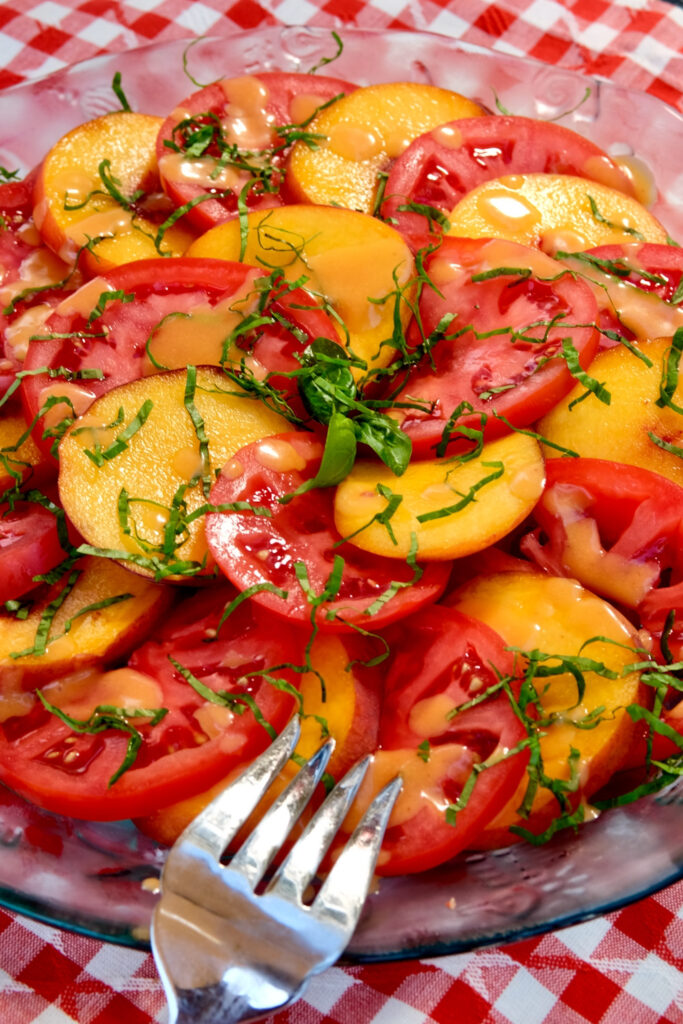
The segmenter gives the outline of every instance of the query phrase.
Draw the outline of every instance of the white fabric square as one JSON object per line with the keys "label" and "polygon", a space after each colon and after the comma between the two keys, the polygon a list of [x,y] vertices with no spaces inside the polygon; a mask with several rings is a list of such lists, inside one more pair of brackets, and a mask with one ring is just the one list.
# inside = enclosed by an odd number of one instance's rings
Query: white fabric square
{"label": "white fabric square", "polygon": [[49,25],[56,26],[70,13],[70,9],[52,1],[48,0],[47,1],[34,7],[30,12],[30,17],[38,22]]}
{"label": "white fabric square", "polygon": [[639,43],[630,53],[631,59],[654,75],[660,74],[662,69],[674,54],[667,46],[650,36],[644,36]]}
{"label": "white fabric square", "polygon": [[434,966],[444,971],[453,978],[459,977],[467,968],[475,958],[475,953],[465,953],[461,954],[454,954],[443,957],[422,960],[421,963]]}
{"label": "white fabric square", "polygon": [[396,18],[405,7],[405,0],[369,0],[369,6],[376,9],[380,10],[386,14]]}
{"label": "white fabric square", "polygon": [[625,986],[624,990],[660,1015],[680,996],[681,982],[681,976],[678,970],[653,954],[649,954],[641,963],[637,964],[635,972]]}
{"label": "white fabric square", "polygon": [[124,31],[123,27],[115,22],[104,19],[97,18],[89,25],[78,32],[78,38],[84,41],[88,42],[97,47],[103,47],[107,45]]}
{"label": "white fabric square", "polygon": [[26,47],[24,42],[13,38],[5,33],[0,32],[0,52],[2,60],[2,65],[6,66]]}
{"label": "white fabric square", "polygon": [[370,1024],[395,1024],[400,1020],[401,1024],[424,1024],[425,1017],[424,1013],[391,996],[374,1017],[371,1018]]}
{"label": "white fabric square", "polygon": [[584,959],[588,959],[610,930],[611,926],[610,922],[601,917],[591,921],[563,929],[554,934],[554,938],[563,944],[578,956]]}
{"label": "white fabric square", "polygon": [[447,10],[441,10],[430,26],[430,31],[441,33],[456,38],[462,37],[470,28],[470,23]]}
{"label": "white fabric square", "polygon": [[578,42],[583,45],[597,52],[603,52],[607,51],[619,33],[618,29],[603,23],[595,22],[589,25],[578,37]]}
{"label": "white fabric square", "polygon": [[147,954],[143,952],[106,943],[88,962],[84,969],[88,974],[108,985],[112,985],[112,979],[116,978],[116,987],[120,990],[132,987],[128,984],[146,960]]}
{"label": "white fabric square", "polygon": [[74,1024],[74,1018],[66,1014],[58,1007],[53,1005],[45,1008],[37,1017],[32,1019],[32,1024]]}
{"label": "white fabric square", "polygon": [[525,968],[521,967],[518,972],[496,1001],[494,1005],[496,1010],[508,1017],[512,1024],[541,1024],[557,1002],[556,996],[536,980]]}
{"label": "white fabric square", "polygon": [[563,5],[552,0],[534,0],[527,8],[520,13],[520,18],[527,23],[532,25],[536,28],[545,31],[554,27],[560,20],[570,25],[572,35],[578,35],[579,29],[575,16]]}
{"label": "white fabric square", "polygon": [[273,11],[273,15],[284,23],[292,25],[305,24],[314,17],[318,10],[316,6],[304,0],[284,0],[284,2],[277,6]]}
{"label": "white fabric square", "polygon": [[175,19],[177,23],[197,35],[202,35],[207,33],[221,17],[221,13],[199,2],[194,2]]}
{"label": "white fabric square", "polygon": [[322,1014],[329,1015],[332,1008],[351,986],[356,984],[355,980],[339,968],[331,967],[320,975],[314,977],[305,993],[304,1000]]}
{"label": "white fabric square", "polygon": [[148,12],[163,4],[164,0],[126,0],[126,5],[141,11]]}

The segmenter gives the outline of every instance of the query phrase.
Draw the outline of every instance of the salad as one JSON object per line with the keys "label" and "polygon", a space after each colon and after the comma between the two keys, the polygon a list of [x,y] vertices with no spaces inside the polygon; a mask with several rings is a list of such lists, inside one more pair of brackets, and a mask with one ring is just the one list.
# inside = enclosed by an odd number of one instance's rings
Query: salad
{"label": "salad", "polygon": [[302,757],[330,732],[338,741],[329,772],[338,777],[362,752],[377,752],[361,802],[397,771],[405,780],[379,865],[387,875],[424,870],[465,850],[547,839],[674,779],[681,768],[680,634],[681,402],[676,383],[683,335],[680,251],[647,207],[651,184],[562,126],[493,111],[448,90],[402,82],[362,88],[326,74],[264,73],[198,87],[163,120],[130,109],[120,80],[111,93],[121,109],[70,131],[23,181],[6,169],[0,200],[3,219],[2,583],[0,779],[33,803],[75,818],[134,819],[146,834],[170,843],[193,813],[297,713],[303,717]]}

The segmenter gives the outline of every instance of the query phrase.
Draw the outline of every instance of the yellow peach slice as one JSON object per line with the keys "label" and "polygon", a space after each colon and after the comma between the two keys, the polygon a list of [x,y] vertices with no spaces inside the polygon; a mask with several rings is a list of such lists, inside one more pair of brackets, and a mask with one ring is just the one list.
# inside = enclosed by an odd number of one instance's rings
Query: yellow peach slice
{"label": "yellow peach slice", "polygon": [[9,487],[13,486],[18,478],[22,480],[31,477],[37,481],[54,474],[53,466],[39,450],[31,435],[26,436],[28,427],[22,413],[12,413],[0,418],[0,494]]}
{"label": "yellow peach slice", "polygon": [[[357,677],[365,671],[358,663],[347,669],[352,656],[346,648],[344,638],[319,633],[311,650],[311,664],[316,671],[303,674],[299,688],[302,699],[301,735],[295,752],[298,757],[310,758],[328,735],[335,739],[335,747],[326,770],[338,780],[358,758],[374,749],[379,718],[379,689],[365,684]],[[141,831],[161,843],[171,845],[189,823],[244,767],[239,766],[225,778],[203,793],[167,806],[136,822]],[[242,831],[245,836],[261,817],[265,808],[282,790],[298,770],[295,760],[290,760]],[[325,694],[322,689],[317,672],[325,680]],[[297,825],[299,831],[306,820],[304,816]],[[368,720],[373,720],[374,725],[369,727]]]}
{"label": "yellow peach slice", "polygon": [[[164,233],[156,248],[155,240],[161,224],[172,211],[172,206],[161,191],[155,152],[156,139],[162,119],[148,115],[122,111],[100,117],[76,127],[60,139],[45,157],[36,183],[34,219],[46,244],[65,261],[72,264],[79,251],[91,238],[99,241],[82,254],[83,265],[93,274],[141,258],[182,254],[195,235],[177,223]],[[112,190],[129,200],[138,192],[144,192],[131,204],[121,205]],[[113,183],[113,189],[107,189],[107,182]]]}
{"label": "yellow peach slice", "polygon": [[666,243],[667,232],[656,218],[636,200],[613,188],[581,178],[565,175],[535,173],[523,175],[513,175],[487,181],[464,196],[449,215],[451,226],[448,233],[460,237],[500,237],[531,246],[537,246],[552,255],[558,251],[577,251],[607,244],[640,241]]}
{"label": "yellow peach slice", "polygon": [[[635,629],[611,605],[581,587],[576,581],[528,572],[507,572],[478,577],[455,592],[449,602],[461,611],[483,621],[496,630],[510,646],[526,652],[536,651],[566,657],[584,656],[607,667],[618,676],[613,680],[593,671],[584,672],[585,690],[580,698],[575,677],[569,672],[534,680],[543,713],[557,716],[554,722],[539,729],[543,771],[553,779],[569,780],[572,774],[570,755],[572,748],[579,752],[574,768],[578,778],[578,792],[567,794],[572,806],[588,800],[622,763],[638,730],[625,707],[642,701],[644,688],[638,673],[627,669],[641,659]],[[562,811],[550,790],[541,786],[536,793],[528,820],[518,813],[528,783],[525,777],[516,794],[487,830],[487,844],[500,845],[514,841],[508,826],[516,824],[538,834]],[[591,728],[580,728],[580,723],[590,714],[597,714],[598,724]],[[593,813],[586,806],[586,818]]]}
{"label": "yellow peach slice", "polygon": [[455,92],[424,84],[397,82],[367,86],[345,96],[315,118],[308,130],[324,136],[313,149],[305,141],[297,142],[291,152],[287,167],[286,188],[297,201],[339,206],[367,213],[372,212],[378,184],[378,173],[386,169],[392,160],[401,154],[414,139],[440,125],[459,118],[481,115],[485,112],[478,104]]}
{"label": "yellow peach slice", "polygon": [[[125,655],[143,639],[172,600],[171,590],[151,582],[106,559],[88,556],[75,564],[73,572],[43,592],[31,607],[27,618],[21,619],[4,610],[0,611],[0,674],[4,699],[19,691],[85,668],[111,663]],[[52,618],[46,642],[41,643],[41,629],[52,602],[56,602],[64,594],[64,598]]]}
{"label": "yellow peach slice", "polygon": [[[208,500],[205,491],[219,469],[243,446],[288,428],[288,423],[257,400],[241,395],[219,370],[206,367],[198,369],[194,397],[187,400],[188,371],[176,370],[149,376],[112,389],[94,402],[74,423],[60,444],[59,490],[63,508],[86,541],[97,548],[119,552],[132,569],[154,575],[154,558],[167,569],[180,559],[195,571],[207,556],[202,514],[188,523],[187,518]],[[178,531],[173,542],[168,537],[169,521],[179,515]],[[204,459],[199,438],[204,433],[208,442]],[[127,512],[122,512],[122,491],[127,495]],[[121,449],[112,456],[112,444]],[[123,432],[131,435],[117,443]],[[182,568],[170,576],[182,575]]]}
{"label": "yellow peach slice", "polygon": [[[413,462],[399,479],[378,462],[358,461],[347,478],[337,487],[334,506],[335,524],[340,534],[362,549],[380,555],[405,559],[410,552],[413,535],[417,539],[419,558],[429,560],[448,560],[466,556],[489,546],[505,536],[531,512],[543,489],[544,463],[538,443],[526,435],[512,434],[487,444],[478,458],[460,463],[451,459],[438,459]],[[378,489],[380,485],[402,498],[386,526],[376,519],[387,507],[387,502]]]}
{"label": "yellow peach slice", "polygon": [[[328,302],[348,333],[348,348],[360,358],[376,366],[387,365],[395,351],[388,346],[380,348],[381,343],[391,337],[395,304],[393,296],[399,288],[411,295],[409,284],[413,270],[413,258],[404,240],[392,227],[365,214],[331,207],[293,205],[252,213],[247,217],[245,232],[237,220],[218,225],[197,239],[188,250],[188,256],[211,257],[281,268],[288,282],[306,278],[304,288]],[[405,326],[410,314],[407,304],[401,301],[401,318]],[[340,340],[345,343],[346,333],[340,330]]]}
{"label": "yellow peach slice", "polygon": [[[589,374],[604,386],[611,397],[608,405],[591,395],[572,407],[572,403],[584,393],[584,388],[579,384],[538,423],[538,431],[544,438],[587,457],[611,460],[650,469],[683,486],[683,460],[676,452],[661,446],[657,441],[683,449],[683,415],[667,404],[659,405],[660,383],[671,346],[671,339],[662,338],[640,344],[639,350],[649,362],[649,366],[623,347],[612,348],[598,355],[591,364]],[[679,408],[683,407],[683,384],[679,384],[671,399]],[[548,446],[546,457],[557,457],[560,452]]]}

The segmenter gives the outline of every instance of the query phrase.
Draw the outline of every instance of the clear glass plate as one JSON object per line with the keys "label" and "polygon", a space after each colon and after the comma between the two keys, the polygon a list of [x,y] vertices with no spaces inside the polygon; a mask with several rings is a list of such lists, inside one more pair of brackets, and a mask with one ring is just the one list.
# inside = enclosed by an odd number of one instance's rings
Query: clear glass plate
{"label": "clear glass plate", "polygon": [[[661,794],[608,813],[577,834],[563,835],[541,848],[518,846],[491,853],[469,855],[423,875],[384,880],[370,899],[347,955],[355,960],[437,955],[522,937],[586,919],[647,895],[683,877],[683,779]],[[675,239],[683,237],[683,117],[654,98],[536,62],[462,46],[441,36],[409,32],[345,30],[343,55],[329,67],[330,73],[362,84],[400,79],[432,83],[455,89],[495,109],[496,96],[510,112],[548,119],[559,117],[611,153],[638,156],[652,172],[660,193],[654,209]],[[33,807],[0,786],[0,904],[65,927],[127,945],[146,947],[156,882],[165,851],[137,832],[132,823],[92,824],[61,818]],[[38,162],[52,143],[73,126],[119,106],[110,85],[115,72],[121,71],[123,88],[134,110],[164,115],[195,87],[183,73],[184,42],[174,42],[92,60],[0,94],[0,164],[25,171]],[[188,70],[201,83],[266,68],[305,71],[337,48],[328,30],[272,27],[220,39],[201,40],[187,51]]]}

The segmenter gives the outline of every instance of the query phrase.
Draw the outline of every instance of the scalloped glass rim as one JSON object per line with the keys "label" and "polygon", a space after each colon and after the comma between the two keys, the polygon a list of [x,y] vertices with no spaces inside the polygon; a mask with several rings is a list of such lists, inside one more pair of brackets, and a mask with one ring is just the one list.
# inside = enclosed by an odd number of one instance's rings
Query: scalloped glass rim
{"label": "scalloped glass rim", "polygon": [[[347,954],[352,961],[439,955],[521,938],[584,920],[645,896],[683,878],[683,778],[658,795],[606,814],[576,835],[560,835],[542,849],[519,845],[491,853],[469,855],[423,875],[384,880],[370,899]],[[458,90],[495,109],[497,98],[511,112],[547,119],[559,118],[613,154],[634,154],[651,170],[660,192],[654,210],[673,236],[683,237],[683,116],[657,99],[572,72],[462,44],[441,36],[415,32],[343,30],[344,50],[328,71],[362,84],[399,79],[430,82]],[[181,72],[185,52],[190,74],[202,81],[269,68],[303,72],[337,49],[329,29],[271,27],[216,39],[176,41],[94,59],[0,93],[0,164],[26,171],[40,160],[51,143],[77,124],[119,106],[111,87],[114,72],[121,71],[124,91],[133,108],[163,115],[195,88]],[[155,886],[165,852],[126,822],[102,825],[73,821],[38,810],[0,786],[0,905],[75,931],[122,944],[147,949]]]}

